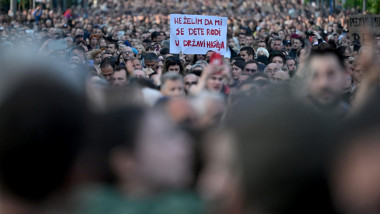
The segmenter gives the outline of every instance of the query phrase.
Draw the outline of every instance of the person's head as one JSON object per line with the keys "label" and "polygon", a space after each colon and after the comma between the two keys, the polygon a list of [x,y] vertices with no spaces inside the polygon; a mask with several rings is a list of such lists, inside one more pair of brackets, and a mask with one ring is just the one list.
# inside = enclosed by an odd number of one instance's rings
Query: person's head
{"label": "person's head", "polygon": [[285,56],[280,52],[272,52],[271,56],[270,54],[269,62],[272,63],[277,63],[280,67],[281,69],[284,65],[285,61]]}
{"label": "person's head", "polygon": [[173,72],[168,72],[164,74],[163,74],[161,78],[161,92],[164,96],[173,97],[183,97],[185,94],[184,82],[182,77],[180,74]]}
{"label": "person's head", "polygon": [[106,51],[102,54],[101,58],[102,56],[102,59],[111,58],[112,56],[112,54],[110,52]]}
{"label": "person's head", "polygon": [[244,42],[245,44],[245,40],[246,34],[244,33],[240,33],[238,37],[238,38],[240,45],[245,45]]}
{"label": "person's head", "polygon": [[286,59],[286,65],[288,69],[289,75],[292,77],[295,73],[297,69],[296,62],[294,58],[289,57],[287,58]]}
{"label": "person's head", "polygon": [[254,54],[255,56],[254,49],[251,47],[246,47],[248,46],[241,48],[240,53],[240,55],[246,62],[250,60],[254,59]]}
{"label": "person's head", "polygon": [[192,73],[199,77],[200,77],[204,69],[204,66],[201,64],[194,64],[190,70],[190,73]]}
{"label": "person's head", "polygon": [[104,38],[100,38],[99,41],[99,47],[102,48],[108,48],[107,42]]}
{"label": "person's head", "polygon": [[[240,185],[243,192],[243,213],[302,213],[304,209],[299,206],[307,204],[311,207],[316,206],[312,213],[335,213],[333,208],[328,181],[326,158],[332,143],[324,139],[328,123],[308,108],[298,102],[281,87],[276,87],[277,92],[258,96],[254,96],[241,100],[239,105],[232,109],[230,115],[226,116],[229,130],[234,132],[235,142],[231,144],[236,148],[236,165],[240,168],[236,173],[241,173]],[[232,121],[228,120],[230,116]]]}
{"label": "person's head", "polygon": [[72,47],[73,43],[73,41],[72,37],[66,37],[65,39],[67,44],[67,47],[70,47],[68,48]]}
{"label": "person's head", "polygon": [[359,61],[359,63],[355,63],[354,68],[352,75],[353,83],[357,86],[359,86],[364,76],[364,70],[362,65]]}
{"label": "person's head", "polygon": [[116,86],[123,86],[127,84],[128,82],[128,77],[126,69],[124,66],[117,66],[115,69],[115,71],[112,76],[112,84]]}
{"label": "person's head", "polygon": [[112,76],[114,72],[115,64],[111,59],[105,58],[107,59],[103,59],[100,65],[101,73],[104,78],[110,83],[112,83]]}
{"label": "person's head", "polygon": [[89,40],[90,38],[90,45],[95,46],[97,46],[99,41],[99,36],[95,34],[91,34],[93,35],[90,35]]}
{"label": "person's head", "polygon": [[284,30],[279,30],[278,32],[278,36],[283,40],[285,40],[285,35],[286,37],[285,32]]}
{"label": "person's head", "polygon": [[278,83],[282,82],[287,81],[291,78],[290,77],[288,73],[281,70],[279,71],[277,71],[274,75],[274,77],[273,82]]}
{"label": "person's head", "polygon": [[132,73],[133,76],[138,79],[147,79],[148,77],[148,75],[142,70],[134,70]]}
{"label": "person's head", "polygon": [[125,47],[124,48],[122,54],[123,54],[124,60],[135,58],[134,57],[133,49],[131,47],[127,46]]}
{"label": "person's head", "polygon": [[75,54],[72,54],[70,57],[70,65],[77,65],[77,66],[81,64],[81,60],[79,55]]}
{"label": "person's head", "polygon": [[141,56],[145,55],[145,49],[143,45],[139,44],[134,47],[137,49],[139,56],[140,59],[141,57]]}
{"label": "person's head", "polygon": [[267,47],[265,41],[261,40],[258,42],[258,48],[265,48],[266,50]]}
{"label": "person's head", "polygon": [[151,37],[151,41],[154,42],[160,42],[159,39],[159,32],[155,31],[156,32],[152,32]]}
{"label": "person's head", "polygon": [[283,50],[283,46],[282,39],[279,37],[275,37],[272,41],[273,51],[281,51]]}
{"label": "person's head", "polygon": [[306,69],[310,71],[308,83],[308,87],[309,93],[312,99],[318,104],[324,106],[332,106],[337,104],[340,100],[342,93],[345,75],[344,74],[344,65],[343,58],[336,52],[332,50],[313,50],[310,55],[306,64]]}
{"label": "person's head", "polygon": [[86,53],[85,49],[81,46],[75,46],[72,50],[72,54],[77,55],[81,58],[80,59],[81,63],[84,63],[85,59],[85,53]]}
{"label": "person's head", "polygon": [[267,65],[264,71],[265,73],[266,75],[267,73],[268,78],[273,81],[274,79],[274,75],[277,71],[281,70],[280,66],[276,63],[271,63]]}
{"label": "person's head", "polygon": [[189,73],[185,75],[184,80],[184,84],[185,92],[188,93],[190,88],[192,85],[196,85],[198,82],[198,76],[192,73]]}
{"label": "person's head", "polygon": [[245,67],[246,63],[241,61],[236,61],[232,64],[231,69],[232,77],[235,81],[240,79],[241,74],[242,74]]}
{"label": "person's head", "polygon": [[240,61],[245,62],[245,59],[241,57],[236,56],[238,57],[234,57],[230,60],[230,64],[232,64],[237,61]]}
{"label": "person's head", "polygon": [[150,33],[149,32],[145,32],[141,34],[141,39],[139,40],[143,41],[147,39],[150,39]]}
{"label": "person's head", "polygon": [[102,54],[100,53],[103,51],[99,50],[95,50],[91,52],[91,59],[92,59],[94,60],[94,64],[99,65],[100,65],[102,58],[101,59]]}
{"label": "person's head", "polygon": [[173,57],[168,57],[165,62],[164,65],[163,69],[163,73],[170,72],[172,72],[177,73],[182,75],[184,73],[183,70],[182,62],[181,61],[178,57],[172,56]]}
{"label": "person's head", "polygon": [[258,63],[254,60],[249,60],[246,64],[243,71],[244,73],[244,74],[248,75],[252,75],[256,73],[257,71],[258,73]]}
{"label": "person's head", "polygon": [[131,59],[133,69],[136,70],[142,70],[143,68],[140,60],[136,58],[132,60]]}
{"label": "person's head", "polygon": [[210,74],[207,79],[206,86],[207,90],[211,91],[212,92],[221,92],[223,89],[224,78],[222,74],[222,73],[218,72],[220,73],[213,72],[215,73]]}
{"label": "person's head", "polygon": [[[181,129],[174,122],[165,111],[161,111],[157,109],[146,114],[142,119],[133,156],[135,160],[136,173],[129,176],[134,177],[135,181],[140,183],[143,182],[143,188],[152,193],[157,193],[157,191],[163,191],[180,189],[184,189],[191,183],[193,176],[191,169],[193,158],[192,142],[188,135]],[[169,101],[169,105],[174,102],[180,102],[183,100],[177,99],[173,99]],[[141,188],[136,190],[141,192]],[[172,108],[179,107],[174,105]]]}
{"label": "person's head", "polygon": [[165,32],[161,31],[161,33],[160,31],[157,38],[157,42],[161,42],[166,39],[166,35]]}
{"label": "person's head", "polygon": [[293,42],[292,48],[296,50],[298,50],[302,48],[302,43],[301,38],[295,38],[294,37]]}
{"label": "person's head", "polygon": [[0,110],[1,119],[0,124],[0,190],[3,200],[2,204],[11,202],[8,209],[3,207],[0,209],[12,213],[28,212],[38,213],[42,203],[47,203],[71,187],[67,184],[80,148],[83,144],[86,124],[84,97],[74,87],[75,83],[63,76],[55,75],[59,73],[42,65],[28,63],[20,68],[12,66],[11,72],[24,72],[24,75],[18,75],[17,84],[7,88],[8,93],[2,99]]}
{"label": "person's head", "polygon": [[208,51],[207,51],[206,55],[206,59],[205,59],[209,64],[209,62],[211,55],[215,53],[214,51],[210,50]]}
{"label": "person's head", "polygon": [[154,70],[156,70],[156,66],[157,60],[158,59],[156,54],[154,53],[147,53],[145,56],[144,60],[145,66],[146,68],[150,68]]}
{"label": "person's head", "polygon": [[117,48],[117,43],[115,41],[111,41],[108,43],[107,50],[108,52],[112,54],[114,54],[117,50],[118,46]]}
{"label": "person's head", "polygon": [[285,43],[285,50],[287,51],[291,51],[292,47],[292,44],[290,40],[286,40]]}
{"label": "person's head", "polygon": [[252,46],[252,45],[254,41],[253,35],[249,34],[248,33],[245,37],[245,41],[244,42],[245,46],[253,47]]}

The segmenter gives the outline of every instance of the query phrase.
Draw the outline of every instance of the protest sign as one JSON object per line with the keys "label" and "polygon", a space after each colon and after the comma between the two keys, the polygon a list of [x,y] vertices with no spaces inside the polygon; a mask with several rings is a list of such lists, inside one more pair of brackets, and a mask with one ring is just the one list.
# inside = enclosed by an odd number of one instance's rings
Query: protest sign
{"label": "protest sign", "polygon": [[226,53],[227,39],[227,17],[205,16],[196,15],[174,14],[170,14],[170,53],[177,54],[181,52],[181,50],[183,54],[206,54],[207,50],[212,50],[219,53],[223,55]]}
{"label": "protest sign", "polygon": [[366,45],[368,41],[369,36],[373,36],[365,33],[364,28],[368,29],[370,33],[376,34],[380,34],[380,15],[353,15],[349,17],[349,29],[350,37],[351,41],[358,40],[360,41],[361,45]]}

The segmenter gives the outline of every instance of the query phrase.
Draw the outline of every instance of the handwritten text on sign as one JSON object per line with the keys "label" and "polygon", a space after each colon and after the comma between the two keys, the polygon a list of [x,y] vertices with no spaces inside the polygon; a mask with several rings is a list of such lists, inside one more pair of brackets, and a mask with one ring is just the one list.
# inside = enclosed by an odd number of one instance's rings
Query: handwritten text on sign
{"label": "handwritten text on sign", "polygon": [[221,53],[223,56],[226,52],[227,22],[227,17],[206,16],[175,14],[170,14],[170,53],[180,53],[180,51],[185,54],[206,54],[207,50],[212,50]]}

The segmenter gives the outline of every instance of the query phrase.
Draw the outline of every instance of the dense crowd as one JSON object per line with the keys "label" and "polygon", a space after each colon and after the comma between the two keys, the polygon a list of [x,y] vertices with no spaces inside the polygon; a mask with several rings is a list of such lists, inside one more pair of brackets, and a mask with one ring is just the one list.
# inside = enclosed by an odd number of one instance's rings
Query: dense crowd
{"label": "dense crowd", "polygon": [[[0,14],[0,202],[0,213],[13,214],[67,213],[82,214],[126,214],[215,213],[219,214],[272,213],[380,213],[380,170],[379,101],[380,35],[372,34],[370,29],[362,28],[370,35],[364,44],[350,33],[347,17],[357,11],[344,9],[338,3],[333,10],[320,2],[311,1],[305,4],[295,1],[276,0],[246,1],[211,0],[181,1],[114,1],[89,1],[86,7],[75,6],[64,11],[47,9],[45,4],[40,4],[34,9],[19,11],[12,17],[5,13]],[[226,55],[210,50],[203,54],[170,53],[170,14],[214,15],[228,18]]]}

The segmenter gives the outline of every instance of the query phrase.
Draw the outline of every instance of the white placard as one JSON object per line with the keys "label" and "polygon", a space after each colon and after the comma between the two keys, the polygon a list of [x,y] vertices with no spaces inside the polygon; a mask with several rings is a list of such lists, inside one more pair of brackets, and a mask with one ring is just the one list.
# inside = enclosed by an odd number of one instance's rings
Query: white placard
{"label": "white placard", "polygon": [[206,54],[207,51],[212,50],[219,53],[223,56],[226,52],[227,42],[227,21],[228,21],[226,17],[209,16],[194,15],[178,14],[170,14],[170,53],[174,54],[178,54],[182,51],[183,54]]}

